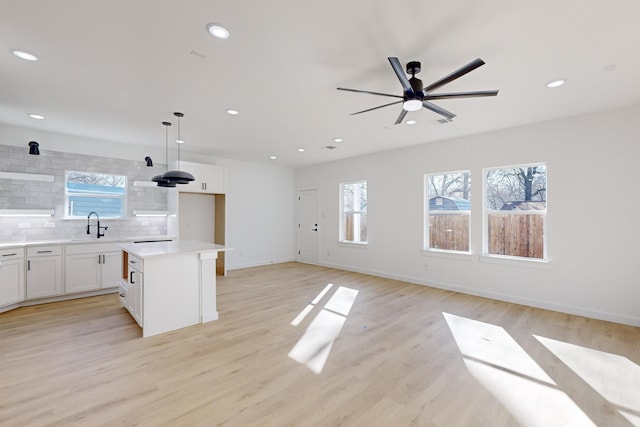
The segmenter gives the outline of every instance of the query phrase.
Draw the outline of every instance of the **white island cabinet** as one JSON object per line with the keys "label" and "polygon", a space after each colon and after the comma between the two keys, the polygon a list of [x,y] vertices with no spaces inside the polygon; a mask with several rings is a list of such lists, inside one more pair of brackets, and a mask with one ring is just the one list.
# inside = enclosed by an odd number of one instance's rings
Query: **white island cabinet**
{"label": "white island cabinet", "polygon": [[122,275],[120,294],[121,305],[128,310],[142,328],[143,338],[196,324],[217,320],[218,316],[216,304],[216,260],[218,252],[229,249],[221,245],[189,240],[183,241],[121,244],[123,252]]}

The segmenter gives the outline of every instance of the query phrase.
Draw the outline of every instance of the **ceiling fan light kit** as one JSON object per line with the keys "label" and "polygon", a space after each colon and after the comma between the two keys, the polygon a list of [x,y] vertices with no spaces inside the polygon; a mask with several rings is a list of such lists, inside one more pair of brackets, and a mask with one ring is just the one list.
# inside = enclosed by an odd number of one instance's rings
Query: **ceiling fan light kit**
{"label": "ceiling fan light kit", "polygon": [[[388,57],[389,62],[403,88],[403,96],[398,95],[338,87],[338,90],[396,98],[400,100],[364,110],[352,113],[352,115],[359,114],[402,103],[402,110],[395,122],[396,125],[402,123],[407,113],[425,108],[443,116],[450,122],[456,115],[430,102],[432,100],[494,96],[498,95],[498,90],[491,90],[434,94],[432,92],[485,64],[483,60],[478,58],[425,87],[420,79],[414,76],[421,71],[421,63],[417,61],[412,61],[407,64],[405,73],[397,57]],[[407,74],[411,75],[410,79]]]}

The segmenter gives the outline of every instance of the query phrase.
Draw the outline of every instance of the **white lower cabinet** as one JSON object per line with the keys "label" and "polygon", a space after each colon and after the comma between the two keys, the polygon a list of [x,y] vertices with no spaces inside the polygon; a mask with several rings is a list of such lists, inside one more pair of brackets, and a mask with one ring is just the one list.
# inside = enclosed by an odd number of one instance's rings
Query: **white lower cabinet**
{"label": "white lower cabinet", "polygon": [[143,327],[143,308],[142,299],[144,276],[142,271],[143,267],[142,260],[129,254],[127,268],[128,274],[126,280],[120,281],[120,297],[121,305],[129,311],[132,316],[141,327]]}
{"label": "white lower cabinet", "polygon": [[67,246],[65,260],[65,293],[71,293],[91,291],[107,288],[117,287],[120,280],[122,264],[122,254],[116,244],[104,243],[106,244],[93,244],[71,245]]}
{"label": "white lower cabinet", "polygon": [[33,299],[63,295],[62,247],[57,245],[51,246],[31,247],[27,248],[26,296],[26,299]]}
{"label": "white lower cabinet", "polygon": [[0,250],[0,307],[22,302],[24,299],[24,248],[10,249]]}

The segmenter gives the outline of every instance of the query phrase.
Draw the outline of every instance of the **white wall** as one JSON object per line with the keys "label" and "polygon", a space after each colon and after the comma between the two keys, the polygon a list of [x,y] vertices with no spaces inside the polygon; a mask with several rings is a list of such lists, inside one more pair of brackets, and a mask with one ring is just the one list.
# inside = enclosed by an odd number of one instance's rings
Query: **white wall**
{"label": "white wall", "polygon": [[[296,170],[296,188],[319,188],[321,211],[321,264],[514,302],[640,326],[640,263],[638,257],[640,202],[637,192],[640,149],[640,105],[622,109],[560,120],[359,157]],[[481,257],[482,248],[482,168],[546,161],[548,169],[548,264]],[[422,254],[423,177],[425,173],[435,173],[470,169],[472,173],[472,256]],[[337,243],[338,229],[339,183],[361,179],[368,180],[368,247],[364,249],[342,246]]]}
{"label": "white wall", "polygon": [[[296,251],[295,240],[295,196],[294,171],[290,168],[209,157],[186,151],[182,153],[182,160],[219,165],[227,169],[226,220],[226,244],[236,249],[226,254],[226,269],[234,269],[278,262],[294,260]],[[0,144],[19,146],[24,146],[25,153],[28,149],[28,140],[38,140],[41,153],[47,150],[142,161],[146,155],[150,155],[158,166],[165,159],[164,146],[158,149],[87,138],[7,125],[0,123]],[[149,169],[149,178],[163,170],[163,165],[159,168]]]}
{"label": "white wall", "polygon": [[217,165],[227,168],[226,223],[226,244],[235,249],[226,253],[225,258],[227,270],[295,260],[296,246],[295,221],[296,207],[295,178],[294,169],[218,158]]}

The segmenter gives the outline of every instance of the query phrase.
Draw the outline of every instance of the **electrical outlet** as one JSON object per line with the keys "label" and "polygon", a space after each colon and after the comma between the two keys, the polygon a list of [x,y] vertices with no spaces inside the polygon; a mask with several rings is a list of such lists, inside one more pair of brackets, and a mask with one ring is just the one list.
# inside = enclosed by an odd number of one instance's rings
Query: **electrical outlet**
{"label": "electrical outlet", "polygon": [[46,222],[44,225],[45,228],[55,228],[56,226],[55,222]]}
{"label": "electrical outlet", "polygon": [[31,224],[29,223],[19,223],[18,226],[19,229],[22,229],[31,228]]}

